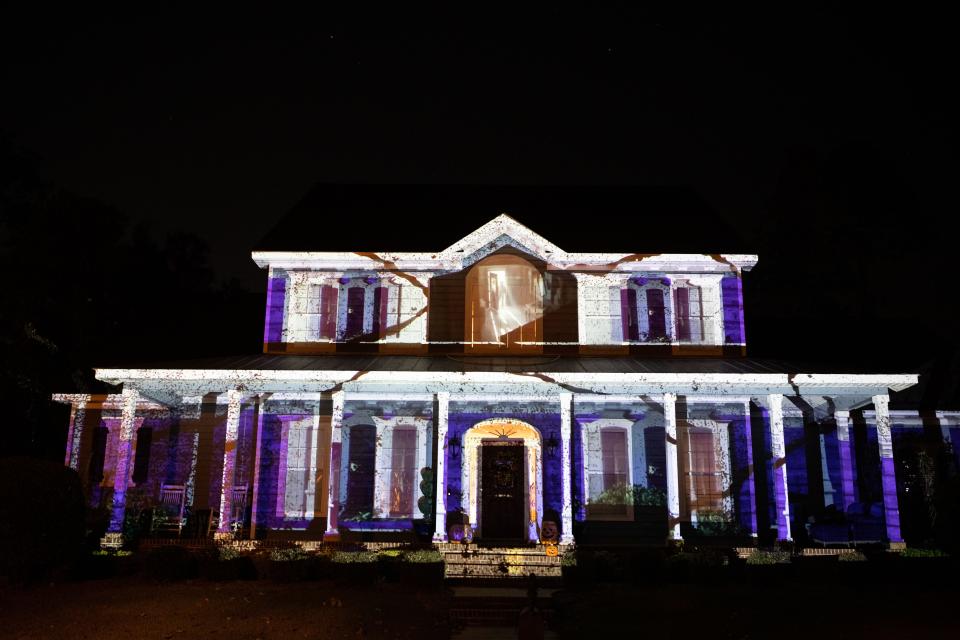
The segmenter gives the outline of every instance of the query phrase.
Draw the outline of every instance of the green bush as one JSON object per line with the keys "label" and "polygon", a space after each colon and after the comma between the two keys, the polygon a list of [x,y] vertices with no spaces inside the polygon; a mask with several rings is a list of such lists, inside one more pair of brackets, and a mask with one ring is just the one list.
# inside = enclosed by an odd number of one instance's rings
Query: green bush
{"label": "green bush", "polygon": [[666,506],[666,493],[660,489],[635,485],[619,484],[605,490],[596,497],[590,500],[590,504],[617,505],[654,506]]}
{"label": "green bush", "polygon": [[791,556],[790,552],[782,551],[755,549],[746,560],[746,565],[770,565],[787,564],[791,562]]}
{"label": "green bush", "polygon": [[160,580],[178,580],[194,578],[198,576],[198,558],[183,547],[173,545],[154,548],[144,557],[144,573],[148,577]]}
{"label": "green bush", "polygon": [[430,549],[418,549],[404,552],[403,557],[403,561],[410,563],[438,563],[442,562],[442,555],[439,551]]}
{"label": "green bush", "polygon": [[8,575],[12,580],[27,582],[44,579],[50,570],[81,558],[85,539],[85,505],[80,479],[76,472],[60,463],[24,458],[0,458],[0,575]]}
{"label": "green bush", "polygon": [[333,552],[331,559],[334,562],[339,564],[362,563],[374,563],[378,561],[378,553],[370,551],[338,551]]}
{"label": "green bush", "polygon": [[844,553],[840,554],[837,559],[841,562],[865,562],[868,560],[867,556],[863,553],[859,551],[852,551],[854,552]]}
{"label": "green bush", "polygon": [[217,556],[220,561],[229,561],[234,560],[241,557],[241,553],[236,549],[232,547],[226,546],[219,546],[217,552]]}
{"label": "green bush", "polygon": [[310,554],[297,546],[280,548],[271,550],[270,555],[270,560],[277,562],[288,562],[305,560],[309,558]]}
{"label": "green bush", "polygon": [[938,549],[917,548],[915,547],[908,547],[901,552],[901,557],[906,558],[948,558],[950,555]]}

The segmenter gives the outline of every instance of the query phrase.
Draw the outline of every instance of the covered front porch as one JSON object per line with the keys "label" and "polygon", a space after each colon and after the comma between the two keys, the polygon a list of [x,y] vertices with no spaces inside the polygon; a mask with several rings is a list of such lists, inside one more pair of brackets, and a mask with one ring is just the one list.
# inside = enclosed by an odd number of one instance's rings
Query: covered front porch
{"label": "covered front porch", "polygon": [[519,545],[551,540],[567,545],[602,534],[675,541],[712,531],[750,540],[815,542],[807,520],[828,508],[846,514],[852,505],[874,511],[874,542],[901,544],[888,393],[914,384],[917,376],[650,371],[646,372],[544,372],[533,367],[499,371],[420,371],[386,367],[392,360],[381,356],[367,369],[227,369],[193,368],[98,370],[98,378],[123,386],[123,393],[104,396],[58,395],[73,408],[65,461],[88,478],[88,490],[111,509],[106,544],[118,544],[136,505],[171,506],[182,525],[186,515],[208,510],[206,534],[233,539],[291,538],[336,540],[352,536]]}

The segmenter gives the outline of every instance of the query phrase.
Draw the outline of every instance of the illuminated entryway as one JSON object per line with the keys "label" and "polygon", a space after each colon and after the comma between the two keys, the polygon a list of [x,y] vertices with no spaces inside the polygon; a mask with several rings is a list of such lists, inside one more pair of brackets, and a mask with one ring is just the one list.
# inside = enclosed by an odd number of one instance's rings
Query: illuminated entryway
{"label": "illuminated entryway", "polygon": [[[483,420],[469,429],[464,435],[463,444],[465,454],[462,459],[461,480],[463,503],[467,505],[469,518],[479,537],[484,537],[482,493],[484,489],[482,482],[483,472],[481,468],[481,450],[494,449],[496,445],[522,448],[525,496],[524,505],[526,525],[526,540],[537,542],[543,507],[542,486],[543,482],[542,457],[542,438],[538,430],[525,422],[506,418]],[[499,452],[502,464],[509,464],[509,455],[507,451]]]}

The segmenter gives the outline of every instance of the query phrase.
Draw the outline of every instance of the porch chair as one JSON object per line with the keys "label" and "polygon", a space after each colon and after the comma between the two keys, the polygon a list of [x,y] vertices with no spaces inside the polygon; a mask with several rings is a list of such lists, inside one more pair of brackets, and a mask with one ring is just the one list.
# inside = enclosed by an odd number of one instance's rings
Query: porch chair
{"label": "porch chair", "polygon": [[175,534],[178,538],[182,533],[185,523],[185,500],[186,494],[184,485],[173,485],[163,484],[160,489],[159,508],[164,517],[162,521],[158,523],[152,528],[155,532],[163,534]]}

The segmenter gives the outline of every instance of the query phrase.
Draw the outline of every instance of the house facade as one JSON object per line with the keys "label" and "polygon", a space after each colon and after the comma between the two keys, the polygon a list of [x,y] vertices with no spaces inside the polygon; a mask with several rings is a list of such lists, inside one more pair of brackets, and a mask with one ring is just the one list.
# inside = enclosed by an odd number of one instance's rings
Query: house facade
{"label": "house facade", "polygon": [[[917,384],[917,375],[825,373],[747,358],[741,280],[758,261],[755,255],[569,253],[505,214],[444,249],[433,253],[313,252],[253,252],[268,279],[263,354],[96,371],[97,379],[122,387],[122,393],[102,395],[58,394],[53,398],[72,407],[64,462],[80,472],[91,504],[111,511],[105,544],[120,544],[125,527],[145,507],[165,511],[164,528],[181,533],[192,516],[205,511],[218,537],[336,539],[351,535],[378,535],[443,542],[469,539],[516,546],[550,539],[566,544],[609,536],[658,544],[712,531],[765,541],[902,543],[896,453],[900,435],[930,427],[930,416],[889,410],[889,394]],[[935,428],[949,441],[960,426],[957,414],[936,414]],[[857,517],[834,530],[826,513]]]}

